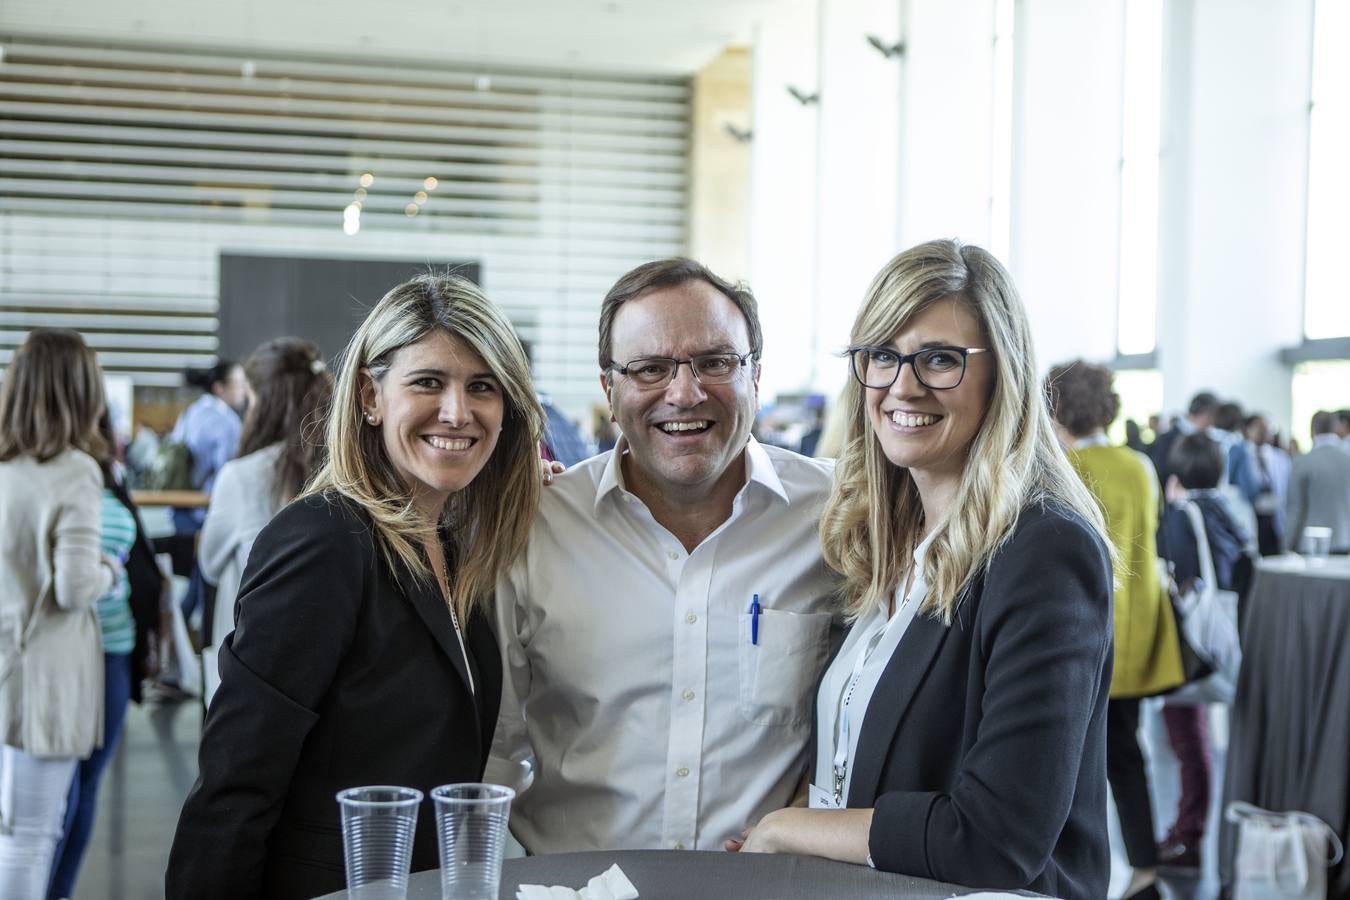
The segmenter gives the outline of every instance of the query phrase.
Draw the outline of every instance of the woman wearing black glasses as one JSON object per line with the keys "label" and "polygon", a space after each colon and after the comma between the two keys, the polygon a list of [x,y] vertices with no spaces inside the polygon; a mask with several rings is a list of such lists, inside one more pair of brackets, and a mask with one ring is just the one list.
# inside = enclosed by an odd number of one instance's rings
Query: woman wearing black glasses
{"label": "woman wearing black glasses", "polygon": [[876,276],[853,328],[846,442],[821,528],[825,559],[846,577],[845,594],[853,627],[819,687],[817,751],[808,809],[792,808],[769,814],[730,849],[813,854],[928,878],[986,888],[1028,889],[1063,898],[1098,898],[1106,895],[1109,869],[1105,803],[1105,712],[1112,658],[1111,561],[1102,515],[1059,449],[1034,362],[1028,319],[1008,274],[988,252],[953,241],[935,241],[901,253]]}

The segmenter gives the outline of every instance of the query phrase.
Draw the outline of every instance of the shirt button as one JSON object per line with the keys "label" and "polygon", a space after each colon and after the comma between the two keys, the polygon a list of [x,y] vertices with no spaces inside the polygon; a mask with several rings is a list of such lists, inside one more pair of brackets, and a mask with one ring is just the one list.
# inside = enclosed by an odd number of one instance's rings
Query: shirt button
{"label": "shirt button", "polygon": [[694,624],[697,620],[697,616],[693,612],[689,612],[685,617],[685,621],[689,624]]}
{"label": "shirt button", "polygon": [[668,551],[668,555],[669,559],[673,561],[679,559],[679,555],[677,551],[672,550]]}
{"label": "shirt button", "polygon": [[683,700],[687,701],[691,701],[694,699],[695,695],[694,691],[687,689],[682,692],[682,696]]}
{"label": "shirt button", "polygon": [[689,769],[686,767],[680,767],[677,771],[677,775],[681,777],[687,777],[689,774]]}

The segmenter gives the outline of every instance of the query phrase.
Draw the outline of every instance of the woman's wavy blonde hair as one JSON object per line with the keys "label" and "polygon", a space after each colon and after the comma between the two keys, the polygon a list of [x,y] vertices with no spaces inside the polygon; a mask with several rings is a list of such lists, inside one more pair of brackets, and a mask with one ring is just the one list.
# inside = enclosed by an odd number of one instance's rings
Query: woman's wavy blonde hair
{"label": "woman's wavy blonde hair", "polygon": [[952,509],[944,521],[925,524],[918,490],[908,470],[891,464],[872,431],[865,407],[865,390],[851,377],[841,401],[846,406],[847,429],[834,487],[822,517],[821,536],[825,562],[845,576],[844,594],[850,619],[887,603],[911,564],[913,551],[928,524],[937,530],[923,564],[928,593],[919,611],[950,624],[965,592],[1014,529],[1020,510],[1032,503],[1055,502],[1085,519],[1110,547],[1099,508],[1069,464],[1056,439],[1037,369],[1028,318],[1009,274],[986,250],[951,239],[920,244],[894,257],[873,280],[851,332],[852,345],[885,345],[919,313],[948,297],[962,301],[979,322],[996,372],[987,411],[973,442]]}
{"label": "woman's wavy blonde hair", "polygon": [[[507,318],[470,282],[458,276],[428,274],[411,279],[388,292],[367,316],[344,351],[327,426],[327,459],[306,488],[304,496],[334,490],[359,504],[370,516],[378,546],[393,569],[400,562],[420,578],[432,578],[429,563],[421,548],[439,530],[450,564],[447,572],[456,615],[465,622],[473,610],[486,604],[498,577],[523,550],[542,489],[538,447],[545,420],[531,381],[525,353]],[[361,402],[361,369],[377,380],[386,375],[395,352],[439,329],[463,340],[484,360],[503,388],[505,403],[502,432],[488,462],[468,486],[451,495],[438,522],[426,523],[416,512],[411,488],[401,479],[386,452],[380,430],[365,424]]]}

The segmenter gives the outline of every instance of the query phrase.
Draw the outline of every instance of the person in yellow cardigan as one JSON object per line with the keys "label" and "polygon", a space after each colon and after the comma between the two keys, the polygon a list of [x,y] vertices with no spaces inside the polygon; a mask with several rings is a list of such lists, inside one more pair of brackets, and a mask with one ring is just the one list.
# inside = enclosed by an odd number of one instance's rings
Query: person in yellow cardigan
{"label": "person in yellow cardigan", "polygon": [[1104,431],[1119,413],[1119,398],[1113,389],[1113,375],[1108,369],[1079,360],[1052,368],[1046,383],[1061,440],[1075,469],[1099,502],[1120,561],[1116,574],[1114,614],[1115,655],[1107,717],[1107,776],[1116,803],[1133,879],[1121,897],[1136,900],[1157,900],[1156,878],[1157,854],[1145,762],[1138,742],[1139,700],[1178,687],[1184,680],[1176,625],[1158,567],[1155,534],[1158,526],[1159,486],[1151,462],[1143,454],[1124,446],[1110,446]]}

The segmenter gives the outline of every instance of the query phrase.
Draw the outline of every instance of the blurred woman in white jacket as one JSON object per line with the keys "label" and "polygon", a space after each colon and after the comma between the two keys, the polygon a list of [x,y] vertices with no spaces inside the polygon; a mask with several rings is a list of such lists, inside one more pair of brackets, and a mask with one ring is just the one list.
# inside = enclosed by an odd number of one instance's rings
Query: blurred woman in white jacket
{"label": "blurred woman in white jacket", "polygon": [[239,457],[225,464],[217,476],[198,547],[198,559],[204,578],[218,589],[203,652],[204,674],[204,700],[208,705],[219,682],[217,652],[226,635],[233,630],[235,601],[240,579],[256,536],[278,511],[298,494],[319,464],[323,440],[322,418],[332,395],[332,379],[316,346],[299,338],[285,337],[268,341],[257,348],[244,367],[249,390],[249,402],[240,443]]}
{"label": "blurred woman in white jacket", "polygon": [[94,355],[77,332],[45,329],[32,332],[15,354],[0,390],[0,600],[0,890],[2,898],[42,898],[45,894],[55,848],[60,838],[67,796],[77,762],[101,744],[103,733],[103,660],[95,602],[120,578],[120,563],[100,551],[100,515],[103,481],[97,461],[106,451],[96,424],[105,404],[102,373]]}

